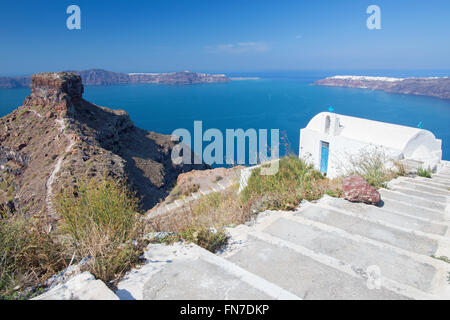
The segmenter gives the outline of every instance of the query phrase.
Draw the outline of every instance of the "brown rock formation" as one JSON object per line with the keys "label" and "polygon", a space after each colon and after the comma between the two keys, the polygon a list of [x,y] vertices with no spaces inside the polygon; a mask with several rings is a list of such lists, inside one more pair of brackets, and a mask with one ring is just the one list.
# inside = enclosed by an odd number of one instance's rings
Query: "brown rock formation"
{"label": "brown rock formation", "polygon": [[354,175],[344,179],[342,185],[344,194],[344,198],[352,202],[359,202],[376,205],[381,201],[380,193],[364,179],[361,176]]}
{"label": "brown rock formation", "polygon": [[25,100],[24,104],[12,113],[0,119],[0,203],[14,204],[14,210],[24,212],[30,215],[45,213],[49,214],[51,201],[57,193],[63,189],[72,187],[84,177],[95,177],[100,179],[105,176],[111,176],[127,180],[130,189],[137,192],[144,210],[150,209],[160,200],[167,196],[175,183],[179,174],[195,169],[206,169],[206,165],[173,164],[171,160],[171,151],[175,145],[170,136],[145,131],[134,126],[127,113],[122,110],[113,110],[95,105],[82,99],[83,87],[80,75],[72,73],[45,73],[32,76],[31,94]]}
{"label": "brown rock formation", "polygon": [[26,98],[24,102],[24,106],[31,106],[35,105],[46,106],[51,106],[54,111],[61,112],[67,112],[70,106],[81,103],[84,89],[80,75],[65,72],[61,73],[45,73],[37,74],[32,76],[31,91],[31,95]]}

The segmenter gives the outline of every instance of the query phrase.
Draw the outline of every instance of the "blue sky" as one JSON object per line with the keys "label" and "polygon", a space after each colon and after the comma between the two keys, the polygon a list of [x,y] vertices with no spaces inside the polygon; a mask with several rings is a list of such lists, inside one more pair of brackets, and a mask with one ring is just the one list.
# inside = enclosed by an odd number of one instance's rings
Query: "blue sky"
{"label": "blue sky", "polygon": [[[119,1],[81,0],[46,0],[42,1],[0,0],[0,74],[30,74],[35,72],[74,69],[101,68],[122,72],[153,72],[186,70],[216,72],[233,72],[283,70],[396,69],[450,69],[450,1],[446,0],[338,0],[314,0],[308,1],[294,0],[228,0],[224,1],[206,0],[174,0],[152,1],[135,0]],[[82,29],[69,31],[66,27],[66,9],[71,3],[81,7]],[[366,10],[370,4],[377,4],[381,9],[382,30],[368,30],[366,26],[367,15]]]}

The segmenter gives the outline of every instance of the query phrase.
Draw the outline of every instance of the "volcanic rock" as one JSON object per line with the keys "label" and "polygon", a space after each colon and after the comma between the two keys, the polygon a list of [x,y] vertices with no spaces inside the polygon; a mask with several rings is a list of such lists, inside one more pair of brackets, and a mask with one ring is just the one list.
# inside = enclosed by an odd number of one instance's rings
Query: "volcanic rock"
{"label": "volcanic rock", "polygon": [[[49,199],[53,199],[59,192],[73,186],[86,176],[93,176],[97,178],[112,177],[126,181],[131,191],[135,191],[141,200],[141,208],[146,211],[166,197],[174,185],[179,174],[195,169],[200,170],[210,168],[206,165],[174,164],[171,159],[171,152],[175,145],[170,136],[146,131],[135,127],[127,112],[120,110],[114,110],[92,104],[83,99],[83,85],[80,75],[70,72],[37,74],[32,77],[31,93],[25,100],[23,105],[8,115],[0,119],[0,127],[20,135],[3,134],[0,145],[0,160],[3,170],[0,170],[0,178],[9,183],[4,190],[0,190],[0,204],[13,200],[18,211],[26,211],[27,216],[49,211]],[[53,193],[49,194],[49,182]],[[24,137],[29,137],[24,144]]]}
{"label": "volcanic rock", "polygon": [[344,194],[344,198],[352,202],[359,202],[376,205],[381,201],[380,193],[364,179],[361,176],[354,175],[344,179],[342,185]]}

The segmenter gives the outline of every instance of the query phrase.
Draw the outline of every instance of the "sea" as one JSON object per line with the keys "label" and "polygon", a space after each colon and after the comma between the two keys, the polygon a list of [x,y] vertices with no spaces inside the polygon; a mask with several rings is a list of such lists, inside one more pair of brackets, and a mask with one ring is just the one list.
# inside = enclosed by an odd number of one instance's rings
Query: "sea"
{"label": "sea", "polygon": [[[218,83],[183,86],[153,85],[86,86],[84,98],[95,104],[115,109],[123,109],[128,112],[135,125],[147,130],[170,135],[177,129],[188,129],[194,138],[194,121],[202,121],[202,130],[218,129],[225,135],[226,129],[268,129],[280,129],[281,154],[289,153],[298,153],[300,129],[305,127],[313,116],[332,107],[335,113],[392,123],[413,127],[421,126],[435,134],[438,139],[442,139],[443,159],[450,160],[450,100],[443,100],[438,98],[390,93],[366,89],[314,86],[313,82],[324,77],[342,74],[399,77],[422,76],[448,76],[448,72],[431,71],[380,71],[349,72],[321,71],[232,73],[227,75],[234,77],[258,77],[258,80],[238,80],[227,83]],[[0,116],[4,116],[20,106],[31,90],[19,88],[15,89],[0,89]]]}

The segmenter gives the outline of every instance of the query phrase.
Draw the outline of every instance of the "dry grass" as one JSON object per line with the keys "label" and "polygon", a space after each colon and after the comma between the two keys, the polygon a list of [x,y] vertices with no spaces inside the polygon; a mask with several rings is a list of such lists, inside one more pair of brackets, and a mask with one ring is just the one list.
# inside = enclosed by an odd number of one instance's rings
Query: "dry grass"
{"label": "dry grass", "polygon": [[30,287],[40,286],[51,276],[65,269],[73,254],[76,253],[76,261],[88,257],[88,262],[85,268],[98,278],[108,283],[119,278],[138,262],[143,248],[142,234],[143,230],[138,213],[138,199],[129,192],[125,184],[111,179],[101,180],[91,180],[83,182],[74,190],[68,189],[59,195],[56,200],[56,206],[62,218],[57,225],[56,232],[47,233],[43,231],[45,226],[39,224],[37,220],[19,215],[8,217],[3,211],[0,224],[0,299],[8,299],[27,298],[31,292]]}
{"label": "dry grass", "polygon": [[276,175],[270,176],[261,176],[258,168],[254,170],[247,186],[241,194],[237,193],[238,185],[225,191],[210,194],[193,201],[181,208],[173,210],[170,214],[163,215],[149,220],[148,231],[161,232],[171,232],[176,234],[167,237],[162,241],[169,243],[182,239],[193,242],[213,252],[219,250],[226,242],[225,227],[239,225],[251,220],[255,214],[268,209],[282,209],[287,210],[296,208],[303,199],[310,200],[318,199],[325,193],[335,196],[342,195],[340,180],[330,180],[323,178],[321,174],[295,156],[290,156],[280,160],[280,169]]}
{"label": "dry grass", "polygon": [[376,188],[385,188],[387,182],[400,176],[406,175],[405,169],[401,163],[394,161],[385,153],[381,150],[376,148],[369,150],[362,150],[358,153],[350,157],[350,165],[351,169],[349,170],[348,175],[356,174],[364,178],[368,183]]}
{"label": "dry grass", "polygon": [[48,234],[42,230],[37,222],[20,215],[0,219],[0,299],[9,299],[26,298],[29,293],[27,294],[25,289],[38,285],[67,266],[67,261],[69,257],[65,254],[64,246],[58,243]]}
{"label": "dry grass", "polygon": [[225,227],[244,223],[250,219],[248,207],[240,200],[237,194],[237,185],[227,190],[216,193],[212,193],[200,198],[177,210],[174,210],[171,214],[157,217],[149,220],[148,231],[163,232],[173,232],[177,235],[166,238],[167,242],[173,242],[181,239],[193,242],[213,252],[215,252],[223,246],[226,242],[226,237],[224,231]]}
{"label": "dry grass", "polygon": [[141,240],[142,230],[138,214],[138,199],[129,192],[125,184],[111,179],[101,181],[93,180],[82,182],[75,191],[66,191],[58,196],[57,201],[58,212],[63,216],[59,226],[59,232],[68,235],[78,258],[90,257],[87,269],[95,276],[105,282],[109,282],[118,278],[138,262],[142,247],[133,243],[133,239]]}
{"label": "dry grass", "polygon": [[196,184],[192,184],[190,185],[184,185],[180,187],[180,186],[176,185],[172,190],[167,198],[166,202],[170,204],[179,199],[182,199],[183,197],[187,197],[199,191],[200,187],[200,185]]}

